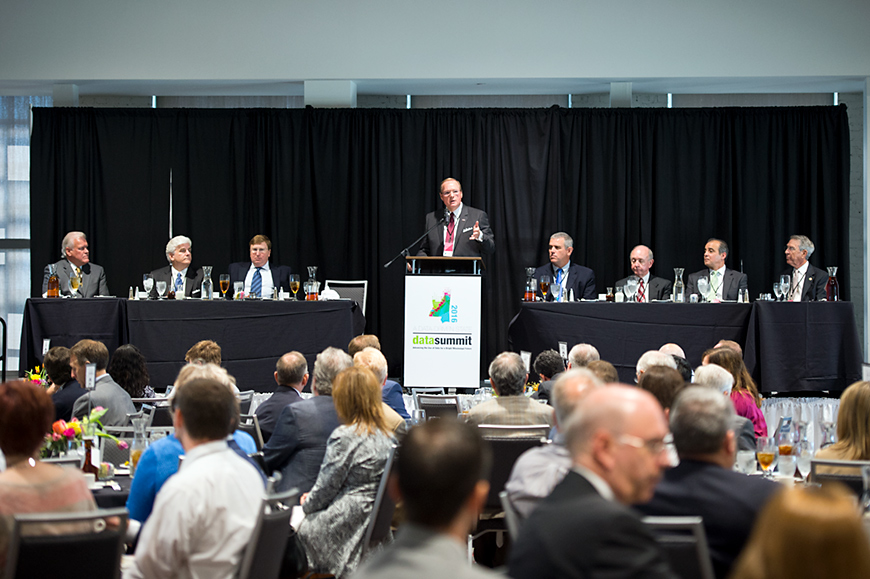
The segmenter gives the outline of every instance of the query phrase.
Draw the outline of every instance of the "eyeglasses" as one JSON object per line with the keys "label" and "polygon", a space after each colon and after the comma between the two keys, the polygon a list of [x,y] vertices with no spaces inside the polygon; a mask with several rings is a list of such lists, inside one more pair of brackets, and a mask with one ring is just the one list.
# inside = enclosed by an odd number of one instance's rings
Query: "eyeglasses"
{"label": "eyeglasses", "polygon": [[672,444],[673,438],[670,433],[663,438],[658,438],[649,440],[645,440],[639,437],[627,434],[624,434],[619,437],[618,441],[623,444],[639,449],[644,448],[652,454],[657,455],[664,451],[671,442]]}

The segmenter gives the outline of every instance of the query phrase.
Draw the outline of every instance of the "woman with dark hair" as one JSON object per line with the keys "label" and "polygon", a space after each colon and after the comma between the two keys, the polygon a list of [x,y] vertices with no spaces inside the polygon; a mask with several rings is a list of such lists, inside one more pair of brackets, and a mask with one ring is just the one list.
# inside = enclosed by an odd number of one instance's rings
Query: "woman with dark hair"
{"label": "woman with dark hair", "polygon": [[755,383],[748,371],[740,355],[729,347],[719,347],[705,351],[702,360],[703,365],[715,364],[724,368],[734,377],[734,383],[732,388],[731,397],[737,414],[750,420],[753,424],[756,437],[768,436],[768,427],[761,409],[762,400]]}
{"label": "woman with dark hair", "polygon": [[367,520],[371,514],[379,482],[394,439],[390,435],[383,415],[380,386],[372,371],[362,367],[352,367],[341,372],[333,382],[332,398],[339,418],[343,424],[334,430],[329,439],[319,475],[311,491],[302,495],[301,501],[305,517],[298,530],[298,535],[306,550],[311,567],[315,572],[332,574],[340,578],[352,573],[360,563]]}
{"label": "woman with dark hair", "polygon": [[6,457],[7,469],[0,473],[0,569],[4,568],[7,555],[8,543],[13,524],[13,515],[22,513],[86,511],[95,509],[95,502],[82,474],[78,469],[68,469],[37,461],[46,434],[50,432],[54,416],[54,407],[50,397],[42,387],[23,381],[0,383],[0,448]]}
{"label": "woman with dark hair", "polygon": [[138,348],[130,343],[117,348],[112,356],[107,372],[112,378],[119,385],[133,398],[153,398],[155,394],[153,389],[149,386],[150,378],[147,368],[145,359]]}

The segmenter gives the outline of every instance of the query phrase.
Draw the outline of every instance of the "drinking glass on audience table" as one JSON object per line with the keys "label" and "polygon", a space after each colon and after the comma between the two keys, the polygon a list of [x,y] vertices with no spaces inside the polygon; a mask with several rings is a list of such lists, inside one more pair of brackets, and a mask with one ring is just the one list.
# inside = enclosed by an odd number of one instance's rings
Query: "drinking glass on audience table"
{"label": "drinking glass on audience table", "polygon": [[697,281],[697,290],[700,295],[700,299],[702,303],[707,301],[708,293],[710,288],[709,281],[708,277],[704,276],[700,276]]}
{"label": "drinking glass on audience table", "polygon": [[413,424],[417,425],[425,423],[427,419],[427,415],[425,410],[421,409],[413,409],[411,415],[411,417]]}
{"label": "drinking glass on audience table", "polygon": [[781,292],[783,297],[783,301],[788,301],[789,297],[789,293],[791,278],[789,275],[782,275],[780,278],[780,282]]}
{"label": "drinking glass on audience table", "polygon": [[776,467],[779,451],[774,437],[763,436],[757,438],[757,447],[756,454],[758,461],[764,472],[765,478],[772,478],[774,468]]}
{"label": "drinking glass on audience table", "polygon": [[223,295],[223,298],[226,299],[226,294],[229,289],[230,283],[230,278],[229,274],[221,274],[219,279],[220,289]]}
{"label": "drinking glass on audience table", "polygon": [[634,301],[634,297],[636,293],[639,282],[639,277],[632,275],[627,278],[625,285],[624,291],[626,295],[628,301]]}
{"label": "drinking glass on audience table", "polygon": [[539,288],[541,292],[543,301],[547,301],[547,295],[550,289],[550,275],[541,275],[538,280]]}
{"label": "drinking glass on audience table", "polygon": [[792,430],[778,433],[776,438],[780,457],[783,456],[793,455],[798,441],[796,432]]}
{"label": "drinking glass on audience table", "polygon": [[776,297],[776,301],[781,301],[782,295],[781,285],[778,281],[773,284],[773,290],[774,294]]}
{"label": "drinking glass on audience table", "polygon": [[165,293],[167,289],[167,282],[162,280],[156,281],[156,286],[158,295],[158,299],[165,299]]}
{"label": "drinking glass on audience table", "polygon": [[811,461],[814,455],[812,442],[808,441],[801,441],[797,446],[795,450],[796,460],[796,465],[802,481],[806,482],[811,469]]}
{"label": "drinking glass on audience table", "polygon": [[154,284],[153,275],[149,273],[143,275],[143,289],[147,294],[150,299],[150,294]]}
{"label": "drinking glass on audience table", "polygon": [[736,464],[738,471],[748,475],[756,471],[756,459],[755,452],[751,450],[741,450],[736,452]]}

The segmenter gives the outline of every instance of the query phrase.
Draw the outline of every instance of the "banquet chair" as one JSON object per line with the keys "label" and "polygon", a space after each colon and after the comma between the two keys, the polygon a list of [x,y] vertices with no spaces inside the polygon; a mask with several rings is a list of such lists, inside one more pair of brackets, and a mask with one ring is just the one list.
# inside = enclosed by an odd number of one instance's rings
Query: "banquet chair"
{"label": "banquet chair", "polygon": [[427,420],[435,417],[456,419],[461,412],[461,408],[458,395],[440,395],[416,394],[415,396],[417,409],[426,411]]}
{"label": "banquet chair", "polygon": [[366,312],[367,288],[368,283],[367,280],[325,280],[324,290],[331,289],[337,292],[342,299],[349,299],[357,302],[362,310],[364,316]]}
{"label": "banquet chair", "polygon": [[[823,485],[837,482],[843,484],[858,497],[861,497],[864,491],[864,484],[861,472],[863,467],[870,466],[870,461],[819,459],[812,458],[809,481]],[[821,467],[826,470],[819,472],[816,467]]]}
{"label": "banquet chair", "polygon": [[488,424],[478,424],[480,434],[485,437],[500,438],[515,437],[532,439],[537,438],[546,440],[552,428],[549,424],[524,425],[520,426],[514,425]]}
{"label": "banquet chair", "polygon": [[391,521],[396,505],[392,498],[388,494],[386,489],[397,447],[393,445],[386,460],[376,494],[375,501],[369,519],[364,537],[362,549],[362,560],[364,560],[372,548],[381,544],[389,534],[391,527]]}
{"label": "banquet chair", "polygon": [[515,540],[518,535],[521,524],[521,518],[519,513],[514,506],[506,490],[502,490],[499,494],[501,505],[504,511],[506,524],[510,535]]}
{"label": "banquet chair", "polygon": [[714,579],[714,574],[702,518],[697,516],[683,517],[644,517],[643,522],[652,532],[662,549],[671,568],[677,576],[683,579]]}
{"label": "banquet chair", "polygon": [[295,503],[299,494],[299,490],[295,488],[279,493],[268,493],[262,503],[254,529],[241,561],[238,575],[239,579],[278,579],[290,531],[290,520],[292,513],[292,507]]}
{"label": "banquet chair", "polygon": [[243,431],[252,436],[256,445],[257,451],[263,450],[264,442],[259,424],[259,421],[256,414],[241,414],[238,429]]}
{"label": "banquet chair", "polygon": [[64,467],[68,467],[81,468],[82,464],[82,457],[75,455],[71,456],[67,455],[67,456],[40,458],[38,461]]}
{"label": "banquet chair", "polygon": [[415,396],[419,394],[436,394],[441,395],[445,394],[445,387],[410,387],[409,389],[411,394]]}
{"label": "banquet chair", "polygon": [[[99,509],[87,512],[37,513],[13,515],[13,525],[10,537],[5,572],[6,579],[26,579],[52,577],[62,577],[66,579],[107,579],[120,577],[120,564],[129,514],[125,508],[112,509]],[[67,532],[51,535],[37,534],[46,527]]]}
{"label": "banquet chair", "polygon": [[249,414],[253,398],[254,392],[253,390],[248,390],[246,391],[241,391],[238,396],[239,400],[240,410],[240,414],[245,415]]}

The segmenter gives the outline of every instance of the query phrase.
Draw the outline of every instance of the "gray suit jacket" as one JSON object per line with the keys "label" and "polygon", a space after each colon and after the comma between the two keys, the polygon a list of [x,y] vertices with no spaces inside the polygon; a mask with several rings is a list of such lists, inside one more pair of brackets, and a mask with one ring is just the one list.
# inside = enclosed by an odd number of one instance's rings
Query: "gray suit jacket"
{"label": "gray suit jacket", "polygon": [[[748,289],[748,280],[747,275],[726,267],[725,276],[723,282],[723,300],[736,301],[738,298],[738,290]],[[698,293],[697,288],[697,280],[703,276],[709,277],[710,270],[706,268],[689,275],[686,285],[686,294],[688,302],[688,296],[694,293]]]}
{"label": "gray suit jacket", "polygon": [[[495,242],[486,212],[463,204],[459,220],[456,224],[453,257],[477,257],[493,253],[495,249]],[[428,256],[442,256],[444,249],[444,232],[445,225],[433,228],[424,239],[417,255]],[[427,214],[425,222],[426,231],[432,228],[444,215],[445,210],[442,206],[440,210]],[[484,240],[479,242],[470,239],[475,222],[478,222]]]}
{"label": "gray suit jacket", "polygon": [[[672,290],[672,282],[663,278],[650,275],[648,286],[646,293],[648,301],[659,300],[667,300],[671,298]],[[619,286],[624,286],[628,277],[626,277],[616,282],[614,287]]]}
{"label": "gray suit jacket", "polygon": [[[105,296],[109,295],[107,284],[105,271],[101,266],[91,263],[82,265],[82,284],[77,293],[82,296],[88,298],[98,295]],[[60,290],[62,295],[71,295],[69,285],[71,274],[74,270],[74,266],[66,259],[62,259],[55,264],[60,285]],[[49,268],[47,265],[44,270],[44,278],[42,286],[42,294],[46,294],[49,275]]]}
{"label": "gray suit jacket", "polygon": [[97,378],[94,391],[78,398],[73,407],[72,415],[80,420],[88,414],[88,401],[91,401],[90,409],[100,406],[108,410],[101,420],[103,426],[127,426],[127,414],[135,413],[136,409],[129,394],[112,379],[110,375],[106,374]]}
{"label": "gray suit jacket", "polygon": [[748,419],[742,416],[735,415],[731,425],[735,435],[738,450],[744,450],[757,451],[757,444],[753,423]]}

